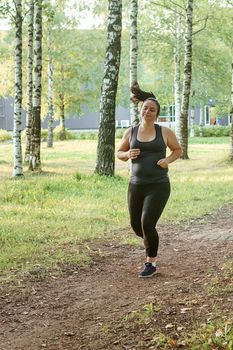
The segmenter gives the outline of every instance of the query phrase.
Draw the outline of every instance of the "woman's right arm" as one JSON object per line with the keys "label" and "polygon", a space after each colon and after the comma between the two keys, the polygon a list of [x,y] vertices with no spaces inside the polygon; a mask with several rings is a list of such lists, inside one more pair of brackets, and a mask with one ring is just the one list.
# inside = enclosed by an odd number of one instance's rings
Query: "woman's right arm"
{"label": "woman's right arm", "polygon": [[117,155],[118,159],[122,160],[123,161],[127,161],[130,157],[129,148],[130,150],[130,137],[132,128],[130,128],[126,130],[124,134],[119,147],[117,151]]}
{"label": "woman's right arm", "polygon": [[125,133],[124,134],[117,152],[117,158],[123,161],[127,161],[129,159],[136,159],[140,153],[140,149],[130,149],[130,139],[132,128],[127,129]]}

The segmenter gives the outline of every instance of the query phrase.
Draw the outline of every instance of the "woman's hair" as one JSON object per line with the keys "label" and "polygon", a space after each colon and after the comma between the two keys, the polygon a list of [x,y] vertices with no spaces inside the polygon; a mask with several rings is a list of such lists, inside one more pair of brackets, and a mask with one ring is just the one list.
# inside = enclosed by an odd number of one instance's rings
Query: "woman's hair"
{"label": "woman's hair", "polygon": [[131,99],[135,104],[138,104],[139,102],[143,102],[147,100],[151,100],[154,101],[157,107],[157,115],[155,116],[158,116],[160,112],[160,105],[156,98],[156,96],[151,92],[146,92],[140,89],[139,85],[136,82],[135,84],[131,86],[131,91],[133,95]]}

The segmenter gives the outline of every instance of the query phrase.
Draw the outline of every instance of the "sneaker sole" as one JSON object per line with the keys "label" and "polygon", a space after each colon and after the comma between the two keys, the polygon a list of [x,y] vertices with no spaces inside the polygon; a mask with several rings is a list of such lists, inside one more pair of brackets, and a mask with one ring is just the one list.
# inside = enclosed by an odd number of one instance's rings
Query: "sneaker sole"
{"label": "sneaker sole", "polygon": [[143,276],[141,275],[137,276],[140,278],[149,278],[153,277],[156,273],[156,271],[150,275]]}

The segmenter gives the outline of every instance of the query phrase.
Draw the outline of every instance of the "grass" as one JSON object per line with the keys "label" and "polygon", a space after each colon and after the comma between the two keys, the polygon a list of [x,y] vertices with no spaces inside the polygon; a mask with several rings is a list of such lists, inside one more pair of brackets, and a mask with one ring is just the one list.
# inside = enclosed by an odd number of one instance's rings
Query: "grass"
{"label": "grass", "polygon": [[[127,209],[127,199],[128,167],[127,163],[116,161],[116,178],[99,177],[93,174],[96,156],[96,140],[75,140],[70,141],[56,142],[53,149],[47,149],[46,144],[42,144],[41,156],[43,173],[39,174],[29,174],[25,168],[25,179],[15,180],[11,179],[13,156],[12,144],[1,144],[0,175],[0,218],[1,222],[0,235],[0,271],[8,276],[10,271],[20,270],[27,271],[39,265],[49,268],[59,268],[60,264],[70,263],[79,265],[89,263],[88,255],[85,250],[85,242],[89,242],[95,239],[104,239],[113,238],[115,232],[129,226],[129,221]],[[163,223],[170,222],[179,223],[183,221],[202,216],[233,200],[233,166],[227,159],[230,146],[226,143],[213,144],[207,143],[203,145],[193,143],[189,149],[190,160],[186,161],[180,160],[170,166],[170,176],[172,184],[172,195],[161,219]],[[137,239],[124,237],[121,242],[137,244]]]}

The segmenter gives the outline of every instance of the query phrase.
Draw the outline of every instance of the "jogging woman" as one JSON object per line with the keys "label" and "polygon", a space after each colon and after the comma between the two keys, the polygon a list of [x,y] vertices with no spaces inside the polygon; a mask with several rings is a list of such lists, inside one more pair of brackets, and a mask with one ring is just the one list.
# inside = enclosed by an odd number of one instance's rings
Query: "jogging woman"
{"label": "jogging woman", "polygon": [[[143,91],[137,85],[132,88],[134,102],[143,102],[140,114],[141,119],[139,124],[126,130],[121,142],[116,156],[123,161],[131,160],[132,164],[131,169],[131,175],[128,190],[128,206],[129,210],[131,227],[137,235],[143,238],[147,256],[144,270],[140,272],[139,277],[152,277],[156,272],[156,264],[159,242],[159,237],[156,229],[156,225],[162,213],[170,194],[170,184],[168,174],[168,165],[180,157],[182,152],[181,147],[173,131],[165,126],[161,126],[156,123],[160,110],[160,106],[154,94]],[[170,155],[166,157],[166,150],[167,146],[171,151]]]}

